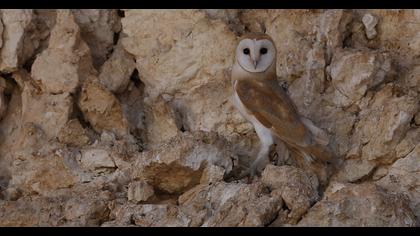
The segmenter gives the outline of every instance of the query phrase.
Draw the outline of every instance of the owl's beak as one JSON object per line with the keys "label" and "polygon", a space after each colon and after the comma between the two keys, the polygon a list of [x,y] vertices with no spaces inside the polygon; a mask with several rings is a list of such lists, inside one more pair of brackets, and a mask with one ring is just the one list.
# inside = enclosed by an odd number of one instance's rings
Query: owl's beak
{"label": "owl's beak", "polygon": [[252,61],[253,61],[254,69],[256,69],[260,58],[259,57],[258,55],[251,55]]}

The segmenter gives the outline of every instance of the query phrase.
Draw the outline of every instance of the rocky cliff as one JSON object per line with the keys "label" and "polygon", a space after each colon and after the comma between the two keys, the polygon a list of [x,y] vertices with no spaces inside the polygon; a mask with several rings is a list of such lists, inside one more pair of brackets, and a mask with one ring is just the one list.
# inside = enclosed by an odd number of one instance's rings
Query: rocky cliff
{"label": "rocky cliff", "polygon": [[[0,226],[420,226],[420,10],[0,10]],[[231,99],[230,71],[238,38],[246,32],[265,32],[272,36],[278,48],[277,74],[299,111],[328,133],[331,148],[337,156],[337,166],[333,169],[284,154],[279,148],[272,149],[271,162],[254,181],[226,179],[227,175],[250,164],[258,148],[258,139],[253,129],[234,108]]]}

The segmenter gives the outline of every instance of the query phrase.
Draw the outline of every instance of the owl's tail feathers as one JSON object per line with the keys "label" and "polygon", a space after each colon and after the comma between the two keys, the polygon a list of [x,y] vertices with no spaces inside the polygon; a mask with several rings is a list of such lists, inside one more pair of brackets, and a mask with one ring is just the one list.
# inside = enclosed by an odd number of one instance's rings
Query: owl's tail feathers
{"label": "owl's tail feathers", "polygon": [[313,160],[318,161],[333,163],[335,162],[335,156],[331,150],[326,146],[319,144],[315,144],[304,148],[303,153],[303,155],[309,155]]}
{"label": "owl's tail feathers", "polygon": [[317,161],[330,162],[336,161],[334,155],[327,145],[329,144],[329,138],[326,132],[315,125],[310,119],[301,116],[301,122],[305,125],[312,135],[313,144],[307,147],[303,148],[302,153],[305,159],[309,159],[308,156]]}
{"label": "owl's tail feathers", "polygon": [[328,135],[327,135],[325,131],[317,127],[312,121],[307,118],[303,117],[301,117],[301,120],[302,122],[310,131],[311,132],[316,143],[324,146],[328,145],[329,141]]}

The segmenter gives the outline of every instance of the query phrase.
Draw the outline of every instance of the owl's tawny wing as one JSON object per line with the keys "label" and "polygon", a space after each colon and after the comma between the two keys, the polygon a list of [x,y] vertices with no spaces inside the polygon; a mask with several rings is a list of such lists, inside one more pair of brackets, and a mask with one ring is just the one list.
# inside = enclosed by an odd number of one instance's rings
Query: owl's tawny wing
{"label": "owl's tawny wing", "polygon": [[294,146],[305,147],[311,144],[311,134],[304,124],[300,121],[296,108],[291,100],[288,96],[275,82],[265,81],[242,80],[238,80],[235,85],[235,89],[241,101],[248,111],[266,127],[270,129],[281,139]]}

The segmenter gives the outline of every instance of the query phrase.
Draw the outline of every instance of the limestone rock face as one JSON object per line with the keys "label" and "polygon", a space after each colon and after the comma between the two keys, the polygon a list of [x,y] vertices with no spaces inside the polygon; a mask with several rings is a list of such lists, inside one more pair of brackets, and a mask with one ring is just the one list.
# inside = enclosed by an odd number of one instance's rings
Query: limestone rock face
{"label": "limestone rock face", "polygon": [[[186,193],[178,199],[182,207],[185,207],[187,212],[194,211],[200,213],[196,216],[194,216],[194,220],[200,219],[199,217],[205,216],[202,226],[211,227],[219,226],[232,227],[236,226],[247,227],[265,226],[276,217],[276,214],[282,206],[282,201],[268,194],[261,183],[249,185],[243,184],[225,184],[221,183],[216,185],[204,186],[199,186]],[[208,189],[207,196],[202,194],[203,188]],[[210,204],[206,203],[206,199],[210,198]]]}
{"label": "limestone rock face", "polygon": [[111,217],[113,220],[105,223],[103,226],[116,226],[118,225],[127,226],[156,227],[164,225],[168,227],[184,227],[188,226],[191,219],[181,211],[178,206],[167,204],[144,204],[140,205],[130,204],[125,205],[117,206],[115,208],[111,213]]}
{"label": "limestone rock face", "polygon": [[[0,35],[4,34],[3,33],[3,31],[4,27],[2,22],[0,22]],[[0,38],[0,48],[2,48],[3,42],[3,40],[1,36]]]}
{"label": "limestone rock face", "polygon": [[337,183],[330,186],[330,192],[327,192],[323,199],[319,202],[317,202],[298,224],[302,226],[364,226],[392,226],[399,227],[415,225],[415,217],[408,205],[408,201],[402,196],[389,193],[373,184],[366,183],[358,185],[350,184],[343,184]]}
{"label": "limestone rock face", "polygon": [[402,155],[397,152],[402,152],[395,148],[400,147],[404,144],[398,145],[402,142],[407,142],[404,138],[410,129],[410,123],[419,108],[417,96],[413,96],[409,95],[399,96],[395,94],[395,88],[391,85],[387,85],[382,89],[376,93],[374,97],[369,99],[369,104],[365,109],[360,112],[359,117],[360,121],[355,125],[355,132],[353,136],[353,147],[347,155],[351,158],[361,158],[361,162],[353,162],[352,166],[347,168],[358,169],[354,171],[365,170],[356,180],[361,178],[369,174],[373,167],[383,164],[390,164]]}
{"label": "limestone rock face", "polygon": [[121,105],[116,97],[102,85],[97,80],[96,78],[91,78],[83,84],[79,102],[79,105],[83,113],[85,118],[92,126],[96,132],[109,131],[113,132],[121,136],[128,134],[128,124],[126,119],[123,115]]}
{"label": "limestone rock face", "polygon": [[85,130],[77,119],[73,119],[68,121],[64,127],[62,127],[58,135],[58,140],[62,143],[64,143],[70,146],[82,146],[88,144],[88,143],[90,139],[88,135],[86,130]]}
{"label": "limestone rock face", "polygon": [[91,185],[87,184],[71,190],[66,189],[57,191],[55,196],[46,197],[38,196],[29,196],[23,197],[15,201],[0,201],[0,212],[1,226],[98,226],[103,221],[107,220],[109,212],[108,202],[113,198],[109,191],[103,191],[96,189]]}
{"label": "limestone rock face", "polygon": [[114,43],[114,39],[121,29],[121,25],[117,10],[115,9],[111,10],[101,9],[73,9],[72,12],[74,14],[75,20],[80,27],[81,31],[81,35],[83,39],[88,45],[91,51],[92,58],[93,64],[95,68],[99,68],[108,58],[109,54],[113,47]]}
{"label": "limestone rock face", "polygon": [[71,96],[67,93],[60,94],[56,95],[44,94],[37,95],[35,89],[29,84],[26,85],[22,93],[22,116],[23,122],[31,122],[39,125],[46,134],[48,138],[53,138],[58,136],[60,129],[64,127],[69,119],[72,112],[73,106],[72,107],[73,100]]}
{"label": "limestone rock face", "polygon": [[378,22],[378,19],[374,16],[368,13],[369,14],[364,15],[362,19],[362,21],[365,27],[366,33],[367,38],[369,39],[373,39],[377,34],[377,32],[375,28]]}
{"label": "limestone rock face", "polygon": [[[91,72],[91,64],[90,51],[86,43],[81,38],[80,33],[80,29],[76,22],[70,10],[57,10],[57,16],[56,23],[51,33],[48,48],[39,55],[32,66],[32,72],[31,74],[34,80],[39,82],[43,90],[48,93],[74,93],[80,82],[84,81]],[[49,68],[46,70],[43,68]]]}
{"label": "limestone rock face", "polygon": [[277,167],[272,165],[268,165],[262,174],[262,183],[266,185],[280,197],[291,211],[288,216],[288,222],[294,224],[298,221],[303,214],[319,199],[318,190],[318,181],[316,176],[309,176],[303,171],[294,167],[288,166],[283,166]]}
{"label": "limestone rock face", "polygon": [[159,96],[156,100],[153,105],[144,109],[146,112],[145,122],[147,125],[146,136],[147,134],[147,142],[149,147],[156,146],[175,137],[181,133],[182,125],[180,128],[180,117],[177,117],[175,110],[171,107],[169,102],[165,100],[163,96]]}
{"label": "limestone rock face", "polygon": [[30,194],[37,193],[41,195],[48,196],[53,191],[62,188],[66,188],[70,187],[79,181],[78,176],[75,175],[66,163],[64,158],[60,153],[60,146],[53,142],[45,142],[46,136],[43,131],[32,123],[26,123],[21,130],[19,140],[14,144],[18,147],[24,147],[13,153],[13,162],[11,168],[12,175],[9,185],[19,189],[25,194]]}
{"label": "limestone rock face", "polygon": [[10,9],[6,10],[1,10],[1,18],[2,24],[0,32],[2,32],[2,38],[0,46],[1,50],[0,65],[0,71],[4,71],[11,72],[15,71],[23,62],[24,57],[25,57],[23,48],[24,46],[25,39],[28,35],[28,29],[31,28],[31,23],[33,16],[33,10],[27,9],[23,10],[15,9]]}
{"label": "limestone rock face", "polygon": [[[419,180],[420,106],[420,34],[418,28],[420,21],[420,10],[330,9],[287,10],[265,9],[187,9],[169,10],[127,9],[34,9],[13,10],[1,9],[0,14],[0,226],[293,226],[420,226]],[[300,115],[309,119],[329,137],[328,145],[335,157],[330,163],[308,162],[279,143],[270,147],[270,154],[263,172],[252,178],[235,179],[236,174],[248,168],[257,155],[260,143],[253,127],[232,105],[231,69],[234,62],[235,48],[240,38],[249,32],[265,32],[272,37],[277,49],[277,81],[291,98]]]}
{"label": "limestone rock face", "polygon": [[420,176],[418,175],[419,170],[420,148],[418,144],[414,150],[413,150],[405,157],[396,161],[391,167],[387,175],[378,181],[377,184],[394,193],[405,193],[409,197],[410,201],[409,205],[412,210],[417,218],[417,225],[419,225],[420,205],[419,197],[420,192],[418,184]]}
{"label": "limestone rock face", "polygon": [[383,81],[386,75],[390,73],[391,69],[391,63],[389,58],[384,54],[377,54],[362,52],[342,52],[344,53],[335,54],[330,65],[330,73],[332,81],[332,84],[335,88],[336,93],[334,103],[339,106],[346,107],[357,101],[363,97],[368,89],[377,85]]}
{"label": "limestone rock face", "polygon": [[131,183],[130,184],[128,187],[128,199],[129,201],[140,202],[148,200],[148,199],[154,195],[154,191],[152,186],[148,185],[146,182],[140,181],[136,181]]}
{"label": "limestone rock face", "polygon": [[121,46],[117,46],[111,56],[104,64],[101,68],[100,74],[99,75],[99,79],[104,86],[110,91],[114,93],[121,93],[125,91],[130,81],[130,77],[135,69],[135,62],[131,55],[126,52]]}
{"label": "limestone rock face", "polygon": [[99,149],[90,149],[86,150],[83,150],[82,153],[81,161],[82,167],[84,167],[88,169],[93,170],[100,168],[114,168],[115,164],[111,156],[110,157],[110,153],[105,150]]}

